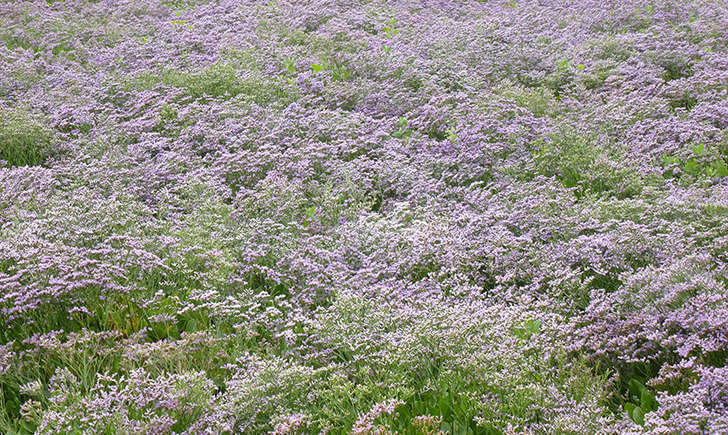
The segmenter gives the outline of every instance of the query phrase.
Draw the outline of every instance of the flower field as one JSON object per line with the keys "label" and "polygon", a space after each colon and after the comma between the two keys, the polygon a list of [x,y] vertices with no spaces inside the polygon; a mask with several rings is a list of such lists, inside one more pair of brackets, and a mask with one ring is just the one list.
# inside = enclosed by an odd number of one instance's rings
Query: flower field
{"label": "flower field", "polygon": [[721,0],[272,0],[7,0],[0,2],[0,433],[76,434],[309,434],[461,434],[728,433],[728,3]]}

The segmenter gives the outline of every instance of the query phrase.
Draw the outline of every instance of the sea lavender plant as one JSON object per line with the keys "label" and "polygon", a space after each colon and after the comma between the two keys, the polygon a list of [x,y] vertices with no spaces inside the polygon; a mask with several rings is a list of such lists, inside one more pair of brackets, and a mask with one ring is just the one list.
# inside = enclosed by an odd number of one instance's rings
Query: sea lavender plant
{"label": "sea lavender plant", "polygon": [[0,322],[0,432],[259,433],[718,433],[726,431],[728,247],[728,8],[724,2],[623,0],[390,1],[186,0],[70,0],[0,3]]}

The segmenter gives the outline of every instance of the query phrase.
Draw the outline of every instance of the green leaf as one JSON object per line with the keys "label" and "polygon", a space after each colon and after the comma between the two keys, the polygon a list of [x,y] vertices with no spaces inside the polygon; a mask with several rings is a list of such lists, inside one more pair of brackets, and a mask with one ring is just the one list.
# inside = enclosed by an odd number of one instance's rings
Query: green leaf
{"label": "green leaf", "polygon": [[684,170],[692,175],[696,175],[698,171],[698,164],[697,160],[693,159],[689,159],[684,165]]}
{"label": "green leaf", "polygon": [[637,380],[635,379],[630,379],[628,383],[628,387],[630,394],[636,398],[642,397],[641,396],[642,392],[645,388],[644,385]]}
{"label": "green leaf", "polygon": [[631,417],[634,422],[639,425],[642,426],[644,425],[644,414],[643,410],[639,407],[635,407],[632,412]]}
{"label": "green leaf", "polygon": [[693,152],[696,156],[700,157],[705,155],[705,145],[702,143],[701,143],[694,145],[692,148]]}
{"label": "green leaf", "polygon": [[296,72],[296,68],[295,68],[293,59],[289,58],[291,57],[286,56],[284,60],[284,65],[287,70],[292,73],[294,73]]}
{"label": "green leaf", "polygon": [[636,406],[636,405],[630,402],[626,402],[624,405],[624,410],[631,419],[632,412]]}
{"label": "green leaf", "polygon": [[646,412],[651,412],[657,410],[657,402],[653,394],[651,394],[646,388],[641,392],[641,396],[640,400],[641,404],[641,408]]}
{"label": "green leaf", "polygon": [[311,206],[306,208],[305,213],[306,217],[307,217],[310,219],[314,217],[315,213],[315,206]]}
{"label": "green leaf", "polygon": [[396,27],[397,23],[395,19],[393,19],[389,21],[389,25],[388,26],[384,26],[383,30],[384,30],[386,38],[390,39],[395,36],[399,33],[399,31]]}
{"label": "green leaf", "polygon": [[20,425],[22,430],[21,434],[22,433],[32,434],[35,433],[37,429],[37,425],[36,424],[26,420],[22,420],[21,424]]}
{"label": "green leaf", "polygon": [[450,406],[446,397],[444,395],[439,398],[438,402],[438,406],[440,414],[441,415],[446,418],[449,417]]}
{"label": "green leaf", "polygon": [[711,166],[713,167],[717,176],[722,178],[724,177],[728,177],[728,167],[724,161],[720,159],[719,159],[715,161],[714,161]]}
{"label": "green leaf", "polygon": [[448,136],[447,137],[450,141],[454,141],[458,137],[456,132],[455,132],[454,128],[451,128],[446,131],[446,132]]}
{"label": "green leaf", "polygon": [[532,334],[536,334],[541,331],[540,330],[541,326],[541,323],[540,319],[531,319],[527,322],[526,326],[528,331]]}
{"label": "green leaf", "polygon": [[324,65],[320,64],[312,64],[311,66],[314,72],[317,73],[322,71],[325,69]]}
{"label": "green leaf", "polygon": [[340,65],[334,65],[332,69],[332,78],[335,80],[340,81],[347,80],[351,78],[351,74],[347,69]]}
{"label": "green leaf", "polygon": [[675,164],[679,164],[680,162],[680,158],[675,156],[665,155],[663,158],[664,164],[665,166],[669,166]]}

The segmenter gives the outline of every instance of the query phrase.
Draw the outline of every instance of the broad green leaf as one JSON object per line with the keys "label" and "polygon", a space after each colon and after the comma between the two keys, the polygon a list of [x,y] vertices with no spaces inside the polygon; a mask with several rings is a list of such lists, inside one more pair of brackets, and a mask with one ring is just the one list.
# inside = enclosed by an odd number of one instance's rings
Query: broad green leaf
{"label": "broad green leaf", "polygon": [[642,390],[641,395],[640,401],[641,403],[640,407],[646,412],[651,412],[657,410],[657,403],[655,398],[653,394],[651,394],[646,388]]}
{"label": "broad green leaf", "polygon": [[724,177],[728,177],[728,166],[723,160],[719,159],[715,161],[714,161],[712,165],[715,171],[716,175],[722,178]]}
{"label": "broad green leaf", "polygon": [[541,323],[540,319],[532,319],[527,322],[527,328],[530,333],[535,334],[539,332],[541,327]]}
{"label": "broad green leaf", "polygon": [[663,159],[665,166],[669,166],[674,164],[678,164],[681,162],[680,161],[679,157],[667,155],[666,154],[663,158]]}
{"label": "broad green leaf", "polygon": [[685,163],[684,168],[685,171],[693,175],[697,174],[698,162],[694,159],[690,159]]}
{"label": "broad green leaf", "polygon": [[628,383],[628,388],[631,395],[637,398],[641,397],[641,392],[642,394],[643,389],[645,389],[644,385],[637,380],[635,379],[630,379]]}
{"label": "broad green leaf", "polygon": [[624,410],[631,419],[632,410],[633,411],[636,405],[630,402],[628,402],[624,404]]}
{"label": "broad green leaf", "polygon": [[705,145],[702,143],[700,143],[693,146],[692,149],[695,155],[700,157],[701,156],[705,155]]}
{"label": "broad green leaf", "polygon": [[631,416],[633,421],[637,424],[641,426],[645,425],[644,424],[644,414],[643,410],[639,407],[635,407],[632,412]]}
{"label": "broad green leaf", "polygon": [[305,213],[306,217],[311,218],[313,218],[315,214],[315,206],[311,206],[306,208]]}

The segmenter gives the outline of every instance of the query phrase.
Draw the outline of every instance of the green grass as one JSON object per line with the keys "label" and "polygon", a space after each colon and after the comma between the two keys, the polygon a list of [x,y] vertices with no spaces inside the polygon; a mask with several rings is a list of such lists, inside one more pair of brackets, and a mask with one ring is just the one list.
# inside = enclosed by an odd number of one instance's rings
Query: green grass
{"label": "green grass", "polygon": [[157,73],[146,72],[127,79],[124,87],[128,90],[151,90],[158,86],[166,86],[179,88],[184,91],[184,95],[198,99],[206,97],[229,99],[241,96],[246,100],[259,104],[276,103],[286,105],[298,98],[297,88],[291,83],[268,78],[257,72],[253,71],[246,75],[241,75],[236,67],[229,63],[215,63],[201,70],[191,72],[172,69],[167,69]]}
{"label": "green grass", "polygon": [[0,113],[0,160],[5,160],[9,166],[38,166],[43,164],[52,153],[52,145],[53,135],[52,130],[27,113],[17,110]]}
{"label": "green grass", "polygon": [[555,177],[567,188],[573,188],[576,196],[580,198],[588,194],[600,196],[604,195],[621,199],[634,197],[640,194],[646,182],[639,174],[637,170],[631,167],[620,153],[600,143],[598,138],[566,131],[552,135],[550,144],[542,146],[534,152],[537,173],[549,177]]}

